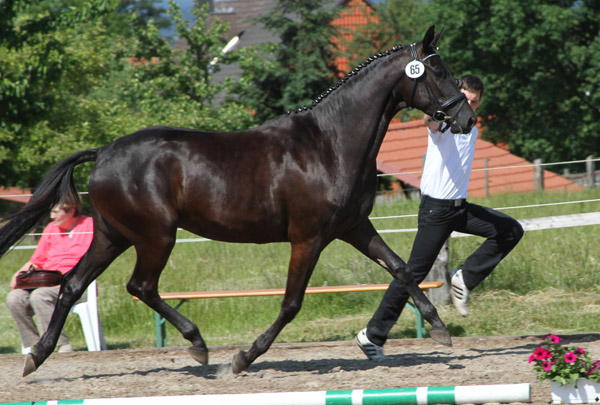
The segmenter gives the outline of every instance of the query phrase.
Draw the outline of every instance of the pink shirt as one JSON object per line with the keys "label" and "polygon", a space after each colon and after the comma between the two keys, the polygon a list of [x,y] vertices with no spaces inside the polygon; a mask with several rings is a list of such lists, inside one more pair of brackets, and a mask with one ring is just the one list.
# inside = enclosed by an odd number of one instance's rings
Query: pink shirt
{"label": "pink shirt", "polygon": [[93,219],[90,217],[80,216],[74,228],[68,233],[64,234],[59,227],[52,222],[48,224],[45,228],[35,251],[30,260],[33,264],[43,269],[50,270],[57,270],[64,274],[71,270],[78,262],[88,249],[93,238]]}

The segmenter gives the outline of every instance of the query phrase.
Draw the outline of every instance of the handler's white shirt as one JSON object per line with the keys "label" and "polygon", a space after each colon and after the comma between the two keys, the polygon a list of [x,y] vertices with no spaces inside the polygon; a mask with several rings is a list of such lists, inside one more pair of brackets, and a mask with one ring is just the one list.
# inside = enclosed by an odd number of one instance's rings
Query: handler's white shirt
{"label": "handler's white shirt", "polygon": [[474,125],[469,134],[451,134],[450,128],[442,133],[428,130],[428,146],[421,183],[421,193],[434,198],[451,200],[465,198],[467,197],[467,190],[471,175],[472,164],[475,152],[475,145],[478,134],[478,128]]}

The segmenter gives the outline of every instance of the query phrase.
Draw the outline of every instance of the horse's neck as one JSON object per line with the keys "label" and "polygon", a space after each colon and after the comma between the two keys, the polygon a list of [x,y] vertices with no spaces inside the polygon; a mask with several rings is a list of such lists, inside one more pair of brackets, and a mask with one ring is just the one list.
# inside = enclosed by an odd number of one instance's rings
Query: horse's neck
{"label": "horse's neck", "polygon": [[372,164],[375,160],[393,116],[398,112],[397,106],[401,101],[398,94],[394,93],[393,89],[404,74],[403,52],[387,56],[388,60],[380,60],[377,64],[360,72],[332,94],[332,98],[321,107],[326,107],[323,117],[317,118],[325,121],[330,120],[332,128],[333,137],[332,141],[336,142],[346,160],[346,166],[355,167],[359,170],[364,170],[364,164]]}

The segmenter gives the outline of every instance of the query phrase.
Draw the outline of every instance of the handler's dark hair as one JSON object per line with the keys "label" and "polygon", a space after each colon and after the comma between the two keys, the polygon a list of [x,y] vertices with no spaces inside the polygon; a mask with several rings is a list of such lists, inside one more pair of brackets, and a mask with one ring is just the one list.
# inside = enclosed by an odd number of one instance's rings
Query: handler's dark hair
{"label": "handler's dark hair", "polygon": [[483,97],[484,91],[484,85],[482,81],[478,76],[467,74],[460,77],[461,86],[460,87],[465,90],[473,92],[479,92],[480,97]]}

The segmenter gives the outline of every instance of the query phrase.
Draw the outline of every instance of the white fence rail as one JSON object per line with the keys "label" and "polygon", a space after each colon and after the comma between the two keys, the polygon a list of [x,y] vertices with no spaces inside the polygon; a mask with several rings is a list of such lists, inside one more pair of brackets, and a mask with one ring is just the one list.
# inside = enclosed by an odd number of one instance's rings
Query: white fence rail
{"label": "white fence rail", "polygon": [[[519,220],[525,231],[531,231],[579,226],[600,225],[600,212],[593,212],[589,213],[554,216],[539,218],[527,219]],[[378,230],[379,234],[392,233],[417,232],[417,228],[403,228],[401,229],[388,229]],[[181,238],[176,240],[176,243],[204,242],[212,240],[205,238]],[[25,245],[21,246],[15,246],[10,249],[19,250],[35,249],[36,245]],[[450,237],[456,237],[473,236],[457,232],[453,232]]]}

